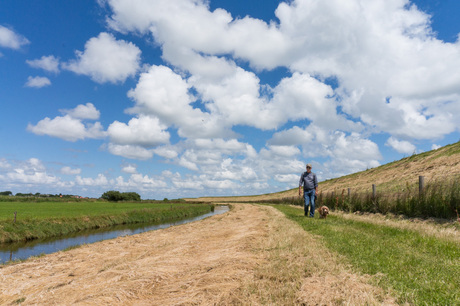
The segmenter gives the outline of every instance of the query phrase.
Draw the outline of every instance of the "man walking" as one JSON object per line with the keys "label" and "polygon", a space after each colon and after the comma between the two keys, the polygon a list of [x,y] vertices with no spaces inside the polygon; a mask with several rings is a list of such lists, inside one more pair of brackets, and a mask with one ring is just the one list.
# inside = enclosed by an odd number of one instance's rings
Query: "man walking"
{"label": "man walking", "polygon": [[314,217],[315,209],[315,196],[318,192],[318,185],[317,178],[315,173],[311,172],[312,165],[307,163],[306,168],[307,171],[302,174],[299,183],[299,197],[301,194],[301,189],[303,184],[304,194],[304,208],[305,216],[307,216],[309,207],[310,207],[310,217]]}

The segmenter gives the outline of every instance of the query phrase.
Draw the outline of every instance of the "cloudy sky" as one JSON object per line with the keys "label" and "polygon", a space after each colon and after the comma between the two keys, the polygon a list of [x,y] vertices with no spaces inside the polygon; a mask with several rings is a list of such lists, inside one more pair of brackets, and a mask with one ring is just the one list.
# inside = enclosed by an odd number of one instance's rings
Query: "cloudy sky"
{"label": "cloudy sky", "polygon": [[460,2],[456,0],[299,0],[285,1],[263,0],[113,0],[46,1],[4,0],[0,5],[0,191],[75,194],[97,198],[107,190],[136,191],[145,199],[155,199],[221,195],[243,195],[276,192],[296,187],[307,162],[312,163],[320,181],[367,169],[460,140],[460,19]]}

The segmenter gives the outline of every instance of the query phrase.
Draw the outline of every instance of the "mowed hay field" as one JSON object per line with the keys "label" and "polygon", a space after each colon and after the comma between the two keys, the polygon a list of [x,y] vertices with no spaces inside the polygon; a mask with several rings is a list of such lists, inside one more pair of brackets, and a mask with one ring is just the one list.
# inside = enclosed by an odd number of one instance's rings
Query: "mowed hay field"
{"label": "mowed hay field", "polygon": [[234,205],[231,211],[223,215],[214,216],[201,221],[128,237],[122,237],[5,266],[0,267],[0,304],[27,304],[144,305],[317,305],[367,304],[374,305],[395,303],[394,298],[379,287],[372,284],[369,276],[353,272],[342,260],[341,256],[328,250],[323,243],[272,207],[257,205],[241,204]]}
{"label": "mowed hay field", "polygon": [[248,204],[233,204],[230,212],[205,219],[201,221],[150,232],[108,240],[0,267],[0,304],[60,304],[181,305],[389,305],[398,304],[421,305],[457,305],[460,301],[459,287],[460,283],[460,247],[458,230],[433,224],[414,224],[402,220],[350,215],[351,219],[339,214],[333,214],[325,220],[317,218],[304,218],[301,208],[283,205],[271,206]]}

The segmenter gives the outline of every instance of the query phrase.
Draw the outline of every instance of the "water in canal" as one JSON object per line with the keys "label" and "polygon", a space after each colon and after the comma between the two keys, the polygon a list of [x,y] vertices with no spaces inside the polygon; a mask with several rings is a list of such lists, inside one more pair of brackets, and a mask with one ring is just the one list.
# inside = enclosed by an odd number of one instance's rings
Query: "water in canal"
{"label": "water in canal", "polygon": [[119,225],[108,228],[83,231],[63,237],[56,238],[40,239],[24,242],[5,244],[0,244],[0,264],[13,260],[26,259],[32,256],[37,256],[43,254],[48,254],[63,250],[67,248],[84,244],[88,244],[108,239],[112,239],[121,236],[125,236],[132,235],[148,231],[167,228],[168,227],[187,223],[200,220],[213,215],[225,213],[229,210],[229,206],[215,206],[214,212],[212,212],[199,216],[169,223],[155,224],[141,224]]}

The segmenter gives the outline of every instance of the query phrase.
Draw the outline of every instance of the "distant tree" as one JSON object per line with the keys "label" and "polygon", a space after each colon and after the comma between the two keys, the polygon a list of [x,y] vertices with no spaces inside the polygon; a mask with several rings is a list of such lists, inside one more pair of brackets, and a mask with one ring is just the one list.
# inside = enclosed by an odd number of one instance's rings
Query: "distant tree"
{"label": "distant tree", "polygon": [[138,193],[134,192],[128,192],[120,193],[119,191],[115,191],[111,190],[113,191],[108,191],[104,193],[101,197],[103,199],[116,202],[119,201],[140,201],[141,199],[140,195]]}
{"label": "distant tree", "polygon": [[16,196],[23,197],[31,197],[34,195],[31,193],[26,193],[28,194],[22,193],[16,193]]}
{"label": "distant tree", "polygon": [[2,191],[4,192],[0,192],[0,195],[5,196],[11,196],[13,193],[10,191]]}
{"label": "distant tree", "polygon": [[124,192],[126,193],[122,193],[123,200],[126,201],[140,201],[141,199],[140,195],[138,193],[134,192]]}
{"label": "distant tree", "polygon": [[101,197],[103,199],[110,201],[118,201],[122,200],[122,197],[120,192],[119,191],[115,191],[111,190],[113,191],[108,191],[104,193]]}

